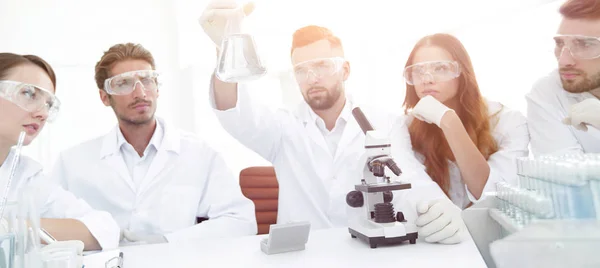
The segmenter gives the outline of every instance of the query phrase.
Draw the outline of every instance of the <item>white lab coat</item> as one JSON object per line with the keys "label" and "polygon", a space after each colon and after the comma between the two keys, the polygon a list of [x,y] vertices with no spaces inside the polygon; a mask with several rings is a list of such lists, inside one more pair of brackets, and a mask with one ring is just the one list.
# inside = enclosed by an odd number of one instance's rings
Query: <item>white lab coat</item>
{"label": "white lab coat", "polygon": [[[117,221],[121,229],[143,234],[163,234],[169,242],[174,241],[212,237],[224,237],[256,234],[257,228],[253,203],[242,195],[238,179],[234,177],[219,154],[195,136],[172,128],[159,118],[158,122],[164,129],[163,140],[145,177],[137,190],[117,145],[118,126],[104,136],[83,143],[63,152],[59,157],[53,175],[66,188],[81,198],[85,198],[92,207],[110,212]],[[210,218],[208,220],[196,225],[196,217]]]}
{"label": "white lab coat", "polygon": [[[214,99],[213,86],[209,90],[210,103],[218,119],[225,130],[245,146],[254,151],[273,164],[279,184],[278,223],[301,221],[311,221],[311,228],[316,229],[347,226],[347,213],[346,194],[353,190],[355,185],[360,183],[362,173],[357,172],[365,163],[357,163],[364,152],[364,144],[365,136],[354,118],[350,118],[346,124],[335,154],[331,154],[324,137],[311,117],[308,104],[303,101],[295,111],[282,110],[272,111],[263,106],[252,103],[249,93],[252,89],[241,82],[238,86],[238,97],[236,107],[225,111],[216,110]],[[375,128],[387,126],[388,118],[365,107],[361,107]],[[415,202],[403,202],[400,211],[403,211],[407,220],[415,220]],[[394,201],[396,203],[412,195],[414,191],[400,191],[395,193]],[[426,181],[424,187],[431,187],[435,196],[443,195],[438,186]],[[403,159],[396,159],[399,167],[404,168]],[[409,180],[410,176],[404,176],[403,179]],[[353,101],[348,102],[354,107]]]}
{"label": "white lab coat", "polygon": [[[519,157],[524,157],[528,155],[529,136],[526,119],[520,112],[508,108],[497,102],[487,101],[488,109],[490,117],[490,126],[492,129],[492,135],[498,146],[498,151],[490,156],[487,162],[490,167],[490,173],[482,193],[490,193],[496,191],[496,184],[499,182],[506,182],[516,186],[518,182],[516,159]],[[454,204],[463,209],[471,202],[478,202],[480,199],[475,198],[470,192],[462,180],[462,176],[456,163],[449,161],[450,187],[449,195]],[[403,153],[412,149],[408,127],[414,118],[403,115],[397,119],[392,129],[392,150],[396,153]],[[417,176],[424,176],[431,181],[431,179],[424,170],[427,169],[423,166],[424,158],[421,154],[415,152],[415,158],[420,161],[412,164]]]}
{"label": "white lab coat", "polygon": [[554,71],[537,81],[530,92],[525,96],[528,104],[527,111],[529,129],[531,136],[531,144],[533,155],[546,154],[589,153],[600,153],[600,130],[590,126],[587,132],[576,129],[572,126],[563,124],[562,121],[567,116],[571,106],[589,98],[597,98],[589,92],[579,93],[570,93],[563,89],[558,70]]}
{"label": "white lab coat", "polygon": [[[10,185],[9,202],[16,202],[18,198],[18,193],[22,191],[26,188],[32,189],[34,196],[34,202],[41,218],[66,218],[78,220],[84,224],[99,243],[103,249],[117,248],[120,234],[119,227],[109,213],[102,211],[92,209],[88,203],[81,199],[76,198],[73,194],[65,190],[42,173],[42,168],[41,164],[26,156],[21,155],[15,175]],[[11,150],[7,158],[0,168],[0,182],[2,194],[4,194],[15,150]]]}

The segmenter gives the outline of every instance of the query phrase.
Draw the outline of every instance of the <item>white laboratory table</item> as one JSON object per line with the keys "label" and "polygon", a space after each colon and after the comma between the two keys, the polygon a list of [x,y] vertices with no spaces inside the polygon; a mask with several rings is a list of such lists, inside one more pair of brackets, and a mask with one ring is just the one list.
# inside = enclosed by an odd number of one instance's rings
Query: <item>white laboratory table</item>
{"label": "white laboratory table", "polygon": [[408,243],[392,246],[380,246],[376,249],[372,249],[360,240],[351,238],[347,228],[330,229],[311,231],[309,239],[305,250],[272,255],[266,255],[260,249],[260,242],[264,235],[232,238],[210,239],[200,241],[123,247],[124,259],[123,268],[175,267],[179,268],[190,267],[316,267],[466,267],[472,268],[487,267],[472,239],[459,244],[453,245],[430,244],[420,240],[415,244]]}

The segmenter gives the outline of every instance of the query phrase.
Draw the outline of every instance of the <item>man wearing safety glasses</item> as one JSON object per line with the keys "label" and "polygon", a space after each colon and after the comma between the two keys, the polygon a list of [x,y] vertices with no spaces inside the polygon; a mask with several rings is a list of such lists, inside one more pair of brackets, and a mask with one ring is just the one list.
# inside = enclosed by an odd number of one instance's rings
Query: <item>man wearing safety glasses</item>
{"label": "man wearing safety glasses", "polygon": [[[257,230],[253,203],[242,195],[237,179],[232,174],[219,154],[197,137],[174,128],[161,119],[155,117],[161,77],[155,69],[154,59],[150,52],[140,45],[128,43],[115,45],[107,51],[96,65],[95,76],[101,99],[104,105],[112,108],[118,120],[118,126],[104,136],[84,143],[61,153],[54,174],[66,188],[87,201],[92,207],[110,212],[120,225],[122,232],[122,244],[157,243],[210,237],[239,236],[256,234]],[[197,225],[196,218],[209,218]]]}
{"label": "man wearing safety glasses", "polygon": [[[311,228],[316,229],[347,226],[347,212],[346,195],[361,179],[358,170],[359,160],[364,151],[364,136],[351,111],[357,104],[346,96],[345,82],[350,75],[350,64],[344,57],[344,52],[340,39],[329,30],[318,26],[308,26],[297,30],[293,35],[291,51],[291,61],[295,78],[304,100],[295,110],[282,109],[275,111],[253,103],[250,95],[254,89],[243,83],[226,83],[213,76],[210,88],[210,101],[216,115],[225,130],[244,145],[254,151],[273,164],[279,185],[279,197],[277,222],[311,221]],[[217,0],[210,3],[199,20],[203,28],[219,49],[227,18],[238,8],[236,1]],[[384,116],[367,109],[365,113],[376,128],[387,127]],[[404,199],[400,196],[408,191],[394,192],[394,201]],[[402,170],[406,161],[396,159]],[[442,194],[436,184],[431,186]],[[395,205],[397,210],[410,213]],[[244,10],[252,10],[245,5]]]}
{"label": "man wearing safety glasses", "polygon": [[557,34],[554,38],[555,46],[555,53],[559,66],[558,70],[543,78],[536,83],[531,91],[526,97],[528,104],[528,125],[530,129],[532,150],[534,154],[594,153],[600,153],[600,0],[569,0],[561,6],[560,11],[563,17]]}

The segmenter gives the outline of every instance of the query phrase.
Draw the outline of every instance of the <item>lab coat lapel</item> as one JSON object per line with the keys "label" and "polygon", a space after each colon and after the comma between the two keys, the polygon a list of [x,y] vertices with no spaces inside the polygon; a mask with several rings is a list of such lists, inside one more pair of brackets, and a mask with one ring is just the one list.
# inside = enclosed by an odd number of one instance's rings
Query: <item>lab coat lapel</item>
{"label": "lab coat lapel", "polygon": [[346,95],[346,106],[342,112],[342,116],[346,122],[344,129],[336,150],[334,160],[334,164],[337,164],[338,161],[343,158],[343,154],[348,150],[353,150],[353,148],[347,148],[351,147],[355,139],[362,135],[362,131],[350,111],[356,107],[351,95]]}
{"label": "lab coat lapel", "polygon": [[151,186],[159,181],[157,178],[163,173],[173,168],[173,165],[178,156],[180,145],[180,141],[178,132],[170,128],[160,119],[158,119],[164,130],[163,140],[150,166],[146,175],[141,183],[139,191],[141,193],[149,189]]}
{"label": "lab coat lapel", "polygon": [[101,155],[101,160],[105,167],[108,172],[115,172],[117,176],[123,180],[129,186],[131,190],[135,192],[135,186],[133,181],[128,171],[128,169],[118,147],[117,140],[117,136],[118,126],[110,132],[104,137],[102,146]]}
{"label": "lab coat lapel", "polygon": [[328,147],[322,134],[316,125],[314,118],[311,117],[308,104],[304,103],[303,104],[300,109],[300,113],[299,115],[302,119],[304,124],[305,130],[306,130],[310,140],[320,148],[326,155],[332,156],[332,155]]}
{"label": "lab coat lapel", "polygon": [[[11,189],[18,189],[18,185],[21,184],[20,180],[24,180],[23,184],[29,183],[29,180],[39,173],[41,173],[43,169],[42,165],[34,161],[23,155],[21,155],[17,164],[11,187]],[[6,158],[4,163],[0,163],[0,189],[5,189],[7,185],[10,174],[11,169],[16,152],[16,148],[11,148]]]}
{"label": "lab coat lapel", "polygon": [[355,139],[356,139],[362,134],[362,130],[360,128],[358,124],[353,118],[349,118],[348,122],[347,122],[338,145],[334,159],[334,163],[337,163],[340,158],[342,158],[343,154],[346,150],[351,150],[354,148],[347,148],[351,147]]}
{"label": "lab coat lapel", "polygon": [[331,153],[328,147],[322,134],[314,123],[309,121],[309,122],[304,123],[307,125],[305,127],[307,131],[311,141],[313,142],[322,150],[327,154],[331,156]]}

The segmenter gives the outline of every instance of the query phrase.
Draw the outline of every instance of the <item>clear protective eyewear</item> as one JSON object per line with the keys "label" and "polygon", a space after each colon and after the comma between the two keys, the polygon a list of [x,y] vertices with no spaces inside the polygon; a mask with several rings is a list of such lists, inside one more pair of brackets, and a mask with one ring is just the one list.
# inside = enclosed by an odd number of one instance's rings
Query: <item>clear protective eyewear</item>
{"label": "clear protective eyewear", "polygon": [[59,111],[60,106],[60,102],[56,96],[50,91],[46,89],[33,85],[15,81],[4,80],[0,80],[0,97],[1,97],[13,103],[28,112],[33,113],[40,111],[43,109],[48,113],[47,121],[51,121],[55,118]]}
{"label": "clear protective eyewear", "polygon": [[578,35],[557,35],[554,37],[555,43],[555,57],[560,58],[564,51],[564,49],[568,49],[569,52],[573,58],[578,59],[585,59],[583,60],[591,59],[600,58],[600,37],[594,37]]}
{"label": "clear protective eyewear", "polygon": [[310,77],[319,79],[325,77],[331,76],[337,73],[342,69],[344,64],[347,61],[342,57],[333,57],[331,58],[323,58],[311,60],[299,63],[294,65],[293,69],[295,77],[298,83],[306,82]]}
{"label": "clear protective eyewear", "polygon": [[104,88],[107,93],[111,95],[128,95],[132,93],[135,89],[135,88],[139,82],[145,91],[157,91],[160,85],[159,78],[159,73],[154,70],[139,70],[124,73],[114,76],[105,80],[104,84]]}
{"label": "clear protective eyewear", "polygon": [[455,61],[428,61],[411,65],[405,68],[404,73],[404,77],[407,84],[412,85],[424,84],[430,82],[443,82],[451,80],[456,78],[460,76],[461,72],[459,64]]}

